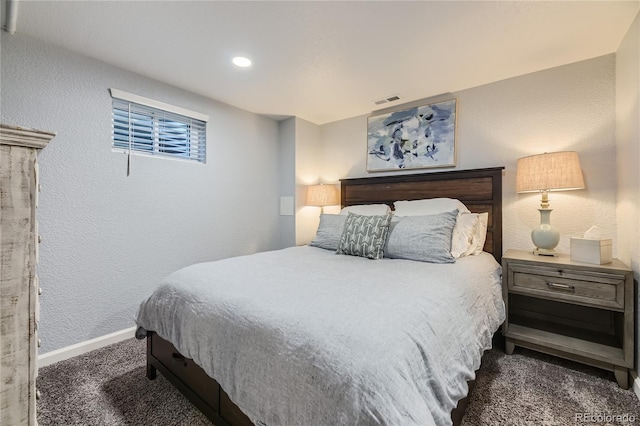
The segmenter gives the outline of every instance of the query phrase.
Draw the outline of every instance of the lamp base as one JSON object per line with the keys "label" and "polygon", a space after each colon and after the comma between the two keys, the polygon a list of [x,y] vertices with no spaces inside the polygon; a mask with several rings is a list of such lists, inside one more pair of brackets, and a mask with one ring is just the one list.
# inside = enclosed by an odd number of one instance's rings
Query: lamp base
{"label": "lamp base", "polygon": [[558,245],[560,238],[560,234],[556,228],[550,224],[550,215],[552,209],[541,208],[543,209],[538,209],[541,216],[540,226],[532,231],[531,234],[532,241],[535,247],[534,254],[544,256],[558,256],[554,249]]}
{"label": "lamp base", "polygon": [[560,253],[557,252],[553,249],[545,249],[537,248],[533,250],[532,254],[539,256],[555,257],[559,257]]}

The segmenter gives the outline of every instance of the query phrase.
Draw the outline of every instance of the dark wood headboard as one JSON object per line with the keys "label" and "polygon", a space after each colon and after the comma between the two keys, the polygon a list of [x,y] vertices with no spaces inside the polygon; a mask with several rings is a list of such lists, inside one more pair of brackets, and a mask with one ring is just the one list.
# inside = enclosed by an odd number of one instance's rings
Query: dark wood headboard
{"label": "dark wood headboard", "polygon": [[411,200],[446,197],[460,200],[474,213],[489,212],[488,229],[484,250],[493,254],[497,261],[501,263],[502,249],[502,171],[504,167],[481,169],[373,177],[346,179],[341,179],[341,200],[342,206],[369,204],[387,204],[393,207],[393,202],[400,200]]}

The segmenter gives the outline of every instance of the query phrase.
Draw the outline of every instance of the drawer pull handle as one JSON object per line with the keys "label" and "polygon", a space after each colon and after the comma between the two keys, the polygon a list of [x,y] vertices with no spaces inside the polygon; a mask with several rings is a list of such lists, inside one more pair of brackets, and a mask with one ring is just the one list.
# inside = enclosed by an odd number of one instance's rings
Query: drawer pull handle
{"label": "drawer pull handle", "polygon": [[546,283],[549,289],[554,290],[569,292],[574,293],[575,291],[575,287],[571,285],[556,283],[550,282]]}
{"label": "drawer pull handle", "polygon": [[171,354],[173,359],[176,363],[181,363],[185,368],[187,365],[186,358],[180,354],[175,352]]}

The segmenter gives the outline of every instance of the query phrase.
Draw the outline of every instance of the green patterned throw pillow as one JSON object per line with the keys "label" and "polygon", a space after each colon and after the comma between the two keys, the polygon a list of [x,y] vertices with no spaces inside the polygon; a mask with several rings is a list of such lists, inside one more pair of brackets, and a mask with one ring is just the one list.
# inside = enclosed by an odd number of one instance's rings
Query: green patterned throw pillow
{"label": "green patterned throw pillow", "polygon": [[385,215],[367,216],[349,213],[341,237],[337,253],[365,257],[371,259],[381,259],[386,241],[392,216],[389,214]]}

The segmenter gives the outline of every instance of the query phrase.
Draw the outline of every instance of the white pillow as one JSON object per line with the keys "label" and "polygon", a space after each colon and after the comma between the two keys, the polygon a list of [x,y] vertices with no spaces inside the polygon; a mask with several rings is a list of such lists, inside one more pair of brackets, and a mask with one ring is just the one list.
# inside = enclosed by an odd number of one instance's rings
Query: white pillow
{"label": "white pillow", "polygon": [[[455,238],[459,238],[457,242],[452,239],[452,254],[456,259],[461,257],[480,254],[483,250],[486,238],[488,223],[488,212],[483,213],[464,213],[458,216],[457,226],[459,233]],[[465,242],[470,243],[465,251],[460,251],[463,249]]]}
{"label": "white pillow", "polygon": [[452,234],[451,251],[451,255],[456,259],[473,254],[476,248],[476,237],[479,220],[480,220],[477,214],[464,212],[464,213],[458,215],[456,224]]}
{"label": "white pillow", "polygon": [[472,254],[476,255],[482,253],[486,239],[487,230],[488,226],[488,212],[478,214],[478,223],[475,230],[475,238],[474,236],[475,244],[475,249]]}
{"label": "white pillow", "polygon": [[446,198],[427,199],[406,201],[398,201],[394,202],[395,211],[393,215],[398,217],[407,216],[418,216],[438,214],[455,210],[459,210],[458,219],[452,233],[451,252],[452,256],[456,259],[467,255],[473,253],[475,246],[473,240],[470,236],[474,234],[474,226],[477,219],[467,218],[463,221],[460,220],[462,214],[470,214],[469,209],[460,201],[456,199]]}
{"label": "white pillow", "polygon": [[398,201],[394,202],[394,214],[397,216],[419,216],[437,214],[450,211],[457,209],[461,213],[466,212],[470,212],[466,206],[463,203],[456,199],[446,198],[435,198],[431,199],[427,199],[406,201]]}
{"label": "white pillow", "polygon": [[367,205],[358,205],[348,206],[343,208],[340,213],[342,215],[348,215],[349,212],[360,215],[370,216],[374,216],[379,215],[383,216],[391,212],[391,210],[389,206],[385,204],[369,204]]}

